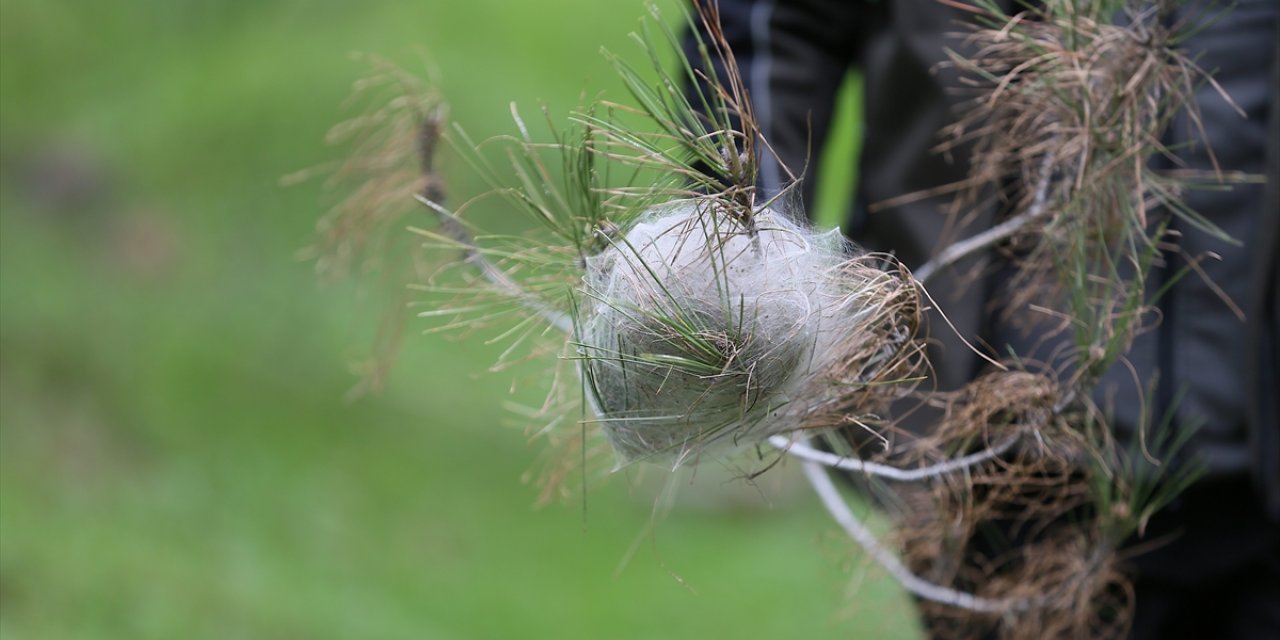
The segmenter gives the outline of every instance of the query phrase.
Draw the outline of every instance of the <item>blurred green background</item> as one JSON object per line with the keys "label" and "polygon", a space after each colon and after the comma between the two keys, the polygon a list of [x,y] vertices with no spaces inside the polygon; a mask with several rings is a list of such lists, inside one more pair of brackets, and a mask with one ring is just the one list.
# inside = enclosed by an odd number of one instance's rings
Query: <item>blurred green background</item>
{"label": "blurred green background", "polygon": [[[315,183],[282,189],[280,176],[334,159],[322,137],[345,114],[339,106],[364,69],[348,52],[380,53],[416,71],[427,51],[454,114],[477,138],[508,131],[508,102],[565,112],[585,94],[622,95],[598,48],[634,52],[626,37],[644,11],[640,1],[555,3],[142,0],[104,3],[0,0],[0,634],[6,640],[69,638],[701,638],[915,637],[907,599],[850,548],[809,494],[782,468],[757,491],[709,471],[649,536],[654,489],[626,474],[590,479],[588,508],[573,502],[535,509],[536,488],[520,480],[539,455],[501,403],[511,398],[509,374],[482,375],[497,353],[484,345],[411,335],[386,391],[349,403],[343,396],[356,382],[348,366],[369,343],[381,311],[352,283],[322,286],[296,252],[308,243],[318,215],[335,200]],[[480,187],[445,159],[451,188],[462,193]],[[517,390],[516,401],[536,403],[538,388]]]}

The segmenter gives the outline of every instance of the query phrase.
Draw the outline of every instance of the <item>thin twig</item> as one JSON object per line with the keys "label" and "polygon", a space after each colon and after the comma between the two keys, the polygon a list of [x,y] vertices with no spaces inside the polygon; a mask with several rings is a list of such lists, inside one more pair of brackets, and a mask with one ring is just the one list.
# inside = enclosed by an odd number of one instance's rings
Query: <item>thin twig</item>
{"label": "thin twig", "polygon": [[950,245],[943,251],[915,271],[915,278],[924,284],[939,270],[1008,238],[1020,231],[1036,218],[1030,210],[1003,222],[981,233]]}
{"label": "thin twig", "polygon": [[[566,314],[551,308],[536,296],[528,292],[506,273],[487,258],[479,248],[472,235],[458,217],[444,206],[445,193],[435,167],[435,158],[445,111],[444,107],[438,106],[429,111],[419,124],[416,142],[420,170],[423,180],[422,192],[415,194],[415,199],[429,208],[436,214],[444,234],[462,249],[464,261],[477,269],[483,277],[505,295],[509,296],[536,313],[552,326],[567,334],[572,332],[572,321]],[[517,116],[517,124],[523,125]]]}
{"label": "thin twig", "polygon": [[782,435],[776,435],[769,438],[769,444],[800,459],[847,471],[853,471],[887,479],[908,482],[938,477],[974,466],[1002,455],[1011,449],[1020,439],[1020,434],[1014,434],[992,447],[948,461],[915,469],[905,469],[888,465],[843,456],[819,450],[800,442],[795,442]]}
{"label": "thin twig", "polygon": [[806,477],[826,508],[841,527],[883,568],[906,589],[920,598],[973,611],[987,613],[1002,613],[1029,608],[1033,604],[1026,599],[1006,600],[992,600],[932,583],[914,574],[890,551],[883,546],[871,531],[858,520],[839,493],[824,468],[816,462],[802,462],[802,469]]}
{"label": "thin twig", "polygon": [[950,245],[940,253],[916,270],[914,274],[918,282],[925,283],[940,270],[1012,236],[1033,222],[1044,216],[1047,210],[1048,192],[1051,184],[1053,153],[1046,153],[1039,168],[1039,175],[1033,201],[1026,211],[974,236]]}
{"label": "thin twig", "polygon": [[454,214],[439,204],[417,194],[416,199],[437,214],[444,234],[458,244],[463,252],[465,261],[477,269],[483,277],[505,295],[515,300],[543,318],[548,324],[566,334],[573,333],[572,319],[566,314],[552,308],[536,296],[528,292],[506,273],[491,262],[478,247],[470,233]]}

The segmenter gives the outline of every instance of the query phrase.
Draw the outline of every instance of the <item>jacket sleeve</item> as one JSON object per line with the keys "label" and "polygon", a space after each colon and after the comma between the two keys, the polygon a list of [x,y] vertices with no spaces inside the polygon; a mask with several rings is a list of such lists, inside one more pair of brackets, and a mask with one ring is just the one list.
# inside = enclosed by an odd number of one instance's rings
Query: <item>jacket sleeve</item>
{"label": "jacket sleeve", "polygon": [[[811,177],[814,160],[820,156],[831,122],[836,95],[855,58],[859,3],[840,0],[719,0],[720,24],[738,65],[763,136],[772,152],[762,149],[759,186],[766,195],[773,195],[788,184],[788,176]],[[697,60],[696,41],[692,33],[685,37],[685,51],[690,60]],[[802,184],[806,210],[811,208],[813,193],[812,179]]]}

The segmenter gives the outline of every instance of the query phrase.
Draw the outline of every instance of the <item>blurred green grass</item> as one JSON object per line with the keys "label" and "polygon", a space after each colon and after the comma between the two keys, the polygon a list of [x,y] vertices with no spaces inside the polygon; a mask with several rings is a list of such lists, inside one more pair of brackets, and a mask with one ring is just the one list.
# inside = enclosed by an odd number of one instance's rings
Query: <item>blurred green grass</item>
{"label": "blurred green grass", "polygon": [[[294,258],[328,199],[315,184],[282,190],[278,177],[333,158],[321,141],[362,67],[345,56],[350,50],[380,53],[420,70],[419,51],[427,51],[455,114],[477,138],[507,131],[509,101],[564,112],[585,92],[621,90],[597,51],[602,44],[623,52],[643,10],[640,2],[606,3],[223,1],[91,3],[0,1],[0,601],[0,634],[7,640],[34,638],[509,638],[914,637],[906,598],[873,572],[850,600],[847,586],[866,569],[806,493],[753,508],[675,509],[620,573],[614,571],[651,519],[650,495],[620,476],[592,480],[587,511],[573,504],[533,510],[536,489],[520,481],[538,454],[499,406],[510,386],[505,375],[478,376],[497,354],[481,345],[412,336],[386,392],[349,404],[342,397],[354,382],[346,365],[372,333],[379,312],[351,285],[319,286],[309,265]],[[447,177],[456,192],[479,188],[459,171]],[[536,388],[518,392],[516,400],[536,401]]]}

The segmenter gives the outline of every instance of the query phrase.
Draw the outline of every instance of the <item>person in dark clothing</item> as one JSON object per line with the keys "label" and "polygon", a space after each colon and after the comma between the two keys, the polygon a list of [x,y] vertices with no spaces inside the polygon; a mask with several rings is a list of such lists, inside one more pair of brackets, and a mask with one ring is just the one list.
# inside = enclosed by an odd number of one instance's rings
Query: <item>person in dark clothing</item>
{"label": "person in dark clothing", "polygon": [[[1209,470],[1196,484],[1155,517],[1134,547],[1136,602],[1133,638],[1280,638],[1280,299],[1277,255],[1280,251],[1280,116],[1275,105],[1280,104],[1280,4],[1272,0],[1244,0],[1196,28],[1182,45],[1244,112],[1243,117],[1206,82],[1196,94],[1207,146],[1182,113],[1163,140],[1191,170],[1221,169],[1266,175],[1267,183],[1185,193],[1185,202],[1242,244],[1230,244],[1194,229],[1180,229],[1181,254],[1169,253],[1148,284],[1158,289],[1193,256],[1215,254],[1222,259],[1198,263],[1205,273],[1179,279],[1159,301],[1161,324],[1137,338],[1128,356],[1140,381],[1155,381],[1154,408],[1174,410],[1172,428],[1200,425],[1186,449]],[[956,68],[945,65],[948,49],[965,50],[963,24],[973,18],[964,8],[934,0],[719,0],[720,24],[741,70],[761,132],[777,156],[761,158],[760,189],[768,196],[786,187],[779,162],[792,169],[812,166],[829,134],[839,88],[851,70],[861,74],[864,100],[858,187],[844,232],[867,250],[892,252],[909,267],[918,267],[942,247],[949,194],[902,200],[908,194],[933,192],[967,178],[970,166],[962,148],[946,156],[934,152],[942,129],[956,120],[964,97]],[[961,335],[980,336],[998,352],[1037,356],[1053,347],[1008,326],[989,306],[1005,283],[997,277],[961,284],[962,275],[993,256],[976,256],[933,278],[929,288]],[[1122,439],[1145,427],[1134,371],[1116,365],[1097,384],[1097,402],[1113,409],[1112,425]],[[933,332],[937,342],[930,355],[939,389],[955,389],[977,375],[981,363],[948,332]],[[950,238],[964,237],[993,224],[998,212],[989,207],[972,212]],[[1170,20],[1207,15],[1204,7],[1190,3],[1176,9]],[[801,186],[805,205],[813,205],[814,184]],[[901,203],[868,210],[896,198]]]}

